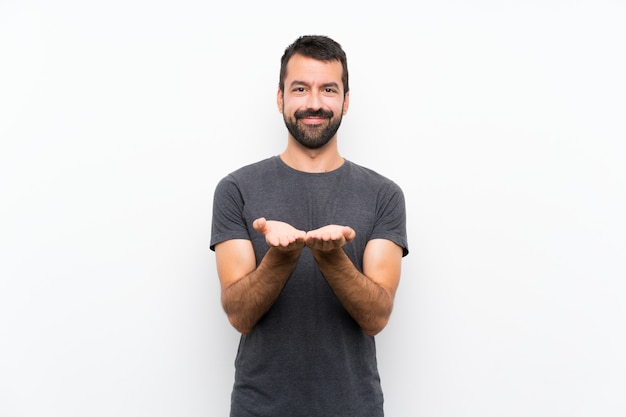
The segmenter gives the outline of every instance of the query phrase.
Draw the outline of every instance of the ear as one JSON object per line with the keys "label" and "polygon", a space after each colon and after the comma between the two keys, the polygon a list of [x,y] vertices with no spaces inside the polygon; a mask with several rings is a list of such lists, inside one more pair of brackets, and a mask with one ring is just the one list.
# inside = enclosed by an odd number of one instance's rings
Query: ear
{"label": "ear", "polygon": [[277,96],[277,105],[279,113],[283,114],[283,105],[284,103],[283,94],[280,88],[281,87],[278,87]]}
{"label": "ear", "polygon": [[348,111],[349,105],[349,98],[350,92],[348,91],[345,95],[343,105],[343,115],[346,115]]}

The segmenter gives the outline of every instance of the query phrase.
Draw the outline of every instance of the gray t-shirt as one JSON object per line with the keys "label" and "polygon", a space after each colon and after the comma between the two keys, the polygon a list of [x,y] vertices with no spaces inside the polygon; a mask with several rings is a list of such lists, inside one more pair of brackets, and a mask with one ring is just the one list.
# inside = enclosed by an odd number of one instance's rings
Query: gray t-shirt
{"label": "gray t-shirt", "polygon": [[[321,273],[309,250],[304,248],[294,271],[275,303],[249,334],[242,335],[235,362],[235,379],[231,402],[231,417],[263,416],[276,417],[332,417],[383,417],[383,396],[377,367],[375,341],[373,337],[367,336],[342,306]],[[343,249],[361,272],[364,247],[370,239],[389,239],[403,248],[403,256],[408,254],[405,202],[401,189],[392,181],[371,170],[346,160],[340,168],[327,173],[306,173],[289,168],[277,155],[234,171],[221,180],[215,189],[210,247],[229,239],[247,239],[252,241],[258,265],[268,248],[264,237],[253,229],[252,222],[259,217],[287,222],[298,229],[307,231],[331,224],[348,225],[356,231],[356,238]]]}

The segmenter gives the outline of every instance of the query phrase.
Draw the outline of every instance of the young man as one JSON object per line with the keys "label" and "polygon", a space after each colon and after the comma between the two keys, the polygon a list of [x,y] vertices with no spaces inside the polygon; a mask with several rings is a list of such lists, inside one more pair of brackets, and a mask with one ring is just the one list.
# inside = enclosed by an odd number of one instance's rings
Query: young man
{"label": "young man", "polygon": [[372,417],[383,416],[383,398],[377,366],[374,336],[385,327],[389,319],[400,278],[402,257],[408,254],[405,205],[402,190],[391,180],[343,158],[338,152],[337,131],[349,105],[348,73],[346,55],[338,43],[325,36],[303,36],[287,47],[282,58],[277,103],[288,130],[287,146],[283,153],[239,169],[222,179],[215,189],[211,240],[222,290],[222,304],[230,322],[242,334],[235,364],[236,370],[231,402],[231,416],[306,417]]}

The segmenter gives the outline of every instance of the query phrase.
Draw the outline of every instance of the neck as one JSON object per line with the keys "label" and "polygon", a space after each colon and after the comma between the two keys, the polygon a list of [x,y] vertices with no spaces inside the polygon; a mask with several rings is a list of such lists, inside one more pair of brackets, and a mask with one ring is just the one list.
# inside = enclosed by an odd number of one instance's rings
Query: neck
{"label": "neck", "polygon": [[311,173],[318,173],[329,172],[339,168],[344,163],[344,159],[338,152],[336,137],[321,148],[315,149],[306,148],[290,137],[288,143],[287,147],[284,152],[280,155],[282,161],[290,167],[296,170]]}

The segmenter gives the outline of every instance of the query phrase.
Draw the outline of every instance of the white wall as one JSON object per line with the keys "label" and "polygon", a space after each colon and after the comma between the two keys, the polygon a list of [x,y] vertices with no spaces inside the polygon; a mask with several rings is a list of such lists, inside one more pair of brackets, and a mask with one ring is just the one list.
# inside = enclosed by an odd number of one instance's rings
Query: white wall
{"label": "white wall", "polygon": [[282,151],[287,136],[274,102],[281,53],[299,34],[328,34],[347,50],[351,72],[351,108],[339,133],[342,155],[395,179],[406,191],[411,254],[403,261],[403,277],[391,323],[376,340],[389,417],[626,416],[625,253],[626,213],[626,80],[626,5],[621,1],[402,1],[350,3],[339,7],[333,0],[308,3],[115,0],[109,2],[0,0],[0,416],[227,416],[237,336],[221,311],[213,255],[208,248],[213,187],[222,176],[241,165]]}

